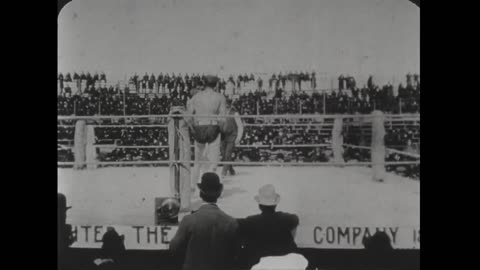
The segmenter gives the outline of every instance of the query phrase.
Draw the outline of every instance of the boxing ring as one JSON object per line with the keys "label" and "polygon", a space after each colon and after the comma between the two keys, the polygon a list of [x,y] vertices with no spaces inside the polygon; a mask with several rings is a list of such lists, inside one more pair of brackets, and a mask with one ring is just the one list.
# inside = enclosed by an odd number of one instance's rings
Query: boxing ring
{"label": "boxing ring", "polygon": [[[218,202],[219,208],[234,217],[240,218],[259,213],[258,207],[253,198],[259,187],[270,182],[281,196],[277,210],[298,214],[300,222],[295,239],[299,247],[353,249],[363,248],[361,241],[364,236],[372,235],[378,230],[384,231],[391,237],[394,248],[405,249],[420,249],[420,182],[389,172],[382,172],[382,182],[371,180],[377,168],[389,165],[419,165],[419,155],[386,148],[384,152],[397,152],[416,159],[412,161],[397,161],[345,162],[338,158],[338,148],[356,147],[372,151],[371,147],[345,144],[337,139],[339,132],[338,125],[344,125],[347,119],[359,119],[365,123],[373,123],[378,116],[368,115],[243,115],[242,118],[272,120],[261,123],[247,123],[243,125],[280,126],[328,126],[333,138],[328,144],[285,145],[272,146],[280,148],[297,147],[324,147],[333,150],[334,160],[327,162],[297,162],[243,161],[219,162],[218,174],[223,164],[233,164],[238,174],[223,178],[224,192]],[[202,204],[197,192],[183,194],[181,168],[189,168],[195,161],[181,156],[179,120],[189,115],[178,115],[120,116],[59,116],[57,120],[74,122],[85,121],[84,126],[92,129],[109,126],[98,124],[99,119],[147,119],[170,118],[170,124],[136,124],[120,123],[111,126],[118,128],[136,126],[166,128],[170,125],[170,145],[131,146],[123,145],[119,148],[168,148],[171,154],[169,160],[143,161],[119,161],[111,162],[92,160],[68,162],[58,162],[59,166],[80,166],[86,169],[58,168],[58,191],[66,195],[70,209],[67,216],[67,223],[72,224],[76,241],[71,247],[86,248],[100,248],[101,237],[109,225],[125,236],[126,249],[166,249],[177,228],[176,225],[157,225],[155,221],[155,197],[176,197],[184,201],[189,198],[188,210],[195,210]],[[419,121],[419,115],[381,115],[382,125],[393,124],[397,121]],[[287,119],[296,123],[274,123],[279,119]],[[246,147],[260,148],[270,146],[240,145]],[[196,115],[194,117],[211,117],[211,115]],[[300,118],[308,122],[294,122]],[[84,137],[93,136],[87,132]],[[118,147],[101,145],[97,147]],[[184,208],[183,215],[188,214]],[[191,147],[188,142],[185,147]]]}

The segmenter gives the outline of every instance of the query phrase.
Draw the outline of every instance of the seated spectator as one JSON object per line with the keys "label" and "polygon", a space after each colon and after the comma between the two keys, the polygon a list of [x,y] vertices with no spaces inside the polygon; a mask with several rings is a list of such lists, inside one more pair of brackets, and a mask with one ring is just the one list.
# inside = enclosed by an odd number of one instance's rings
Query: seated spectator
{"label": "seated spectator", "polygon": [[393,251],[394,250],[391,244],[391,240],[389,236],[385,232],[381,231],[377,231],[373,236],[366,236],[362,239],[362,243],[365,248],[365,259],[368,264],[364,266],[377,268],[379,267],[388,269],[394,266],[392,263]]}
{"label": "seated spectator", "polygon": [[103,269],[118,269],[122,264],[124,262],[123,257],[125,253],[124,236],[117,233],[113,227],[108,227],[105,233],[102,238],[102,245],[99,258],[94,260],[95,265],[99,266]]}
{"label": "seated spectator", "polygon": [[277,194],[273,185],[269,184],[260,188],[258,194],[255,199],[259,206],[261,214],[250,216],[243,219],[239,219],[239,233],[245,245],[245,254],[247,263],[249,267],[259,262],[262,257],[273,256],[282,256],[296,251],[297,247],[294,239],[299,220],[297,215],[276,211],[276,207],[280,200],[280,195]]}

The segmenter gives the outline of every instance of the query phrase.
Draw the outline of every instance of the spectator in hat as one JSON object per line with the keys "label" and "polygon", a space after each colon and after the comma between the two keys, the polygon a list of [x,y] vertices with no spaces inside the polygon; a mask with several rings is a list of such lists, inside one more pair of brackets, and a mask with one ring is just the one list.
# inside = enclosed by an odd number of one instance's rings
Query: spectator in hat
{"label": "spectator in hat", "polygon": [[69,73],[67,73],[65,78],[65,82],[72,82],[71,74]]}
{"label": "spectator in hat", "polygon": [[259,76],[257,80],[257,82],[258,90],[261,91],[263,87],[263,81],[260,76]]}
{"label": "spectator in hat", "polygon": [[100,77],[100,81],[106,82],[106,76],[104,72],[101,72]]}
{"label": "spectator in hat", "polygon": [[249,216],[244,219],[239,219],[239,233],[245,246],[246,259],[248,263],[249,267],[259,262],[262,257],[271,256],[282,256],[296,251],[297,247],[294,239],[299,220],[297,215],[276,211],[276,207],[280,200],[280,195],[276,193],[274,186],[269,183],[259,189],[258,194],[255,199],[259,206],[261,213],[256,215]]}
{"label": "spectator in hat", "polygon": [[197,184],[200,190],[200,198],[204,201],[198,210],[189,215],[185,216],[180,223],[177,231],[170,243],[170,249],[177,258],[183,257],[182,269],[187,270],[191,269],[200,270],[232,269],[234,265],[234,257],[237,250],[237,232],[238,224],[236,220],[222,211],[216,204],[223,190],[223,186],[217,174],[208,172],[202,175],[201,183]]}
{"label": "spectator in hat", "polygon": [[62,73],[60,73],[58,77],[58,80],[60,84],[60,89],[61,89],[65,88],[63,87],[64,77]]}
{"label": "spectator in hat", "polygon": [[66,197],[63,193],[58,193],[57,200],[57,205],[58,209],[57,213],[58,217],[57,218],[57,247],[59,262],[60,266],[65,266],[66,263],[68,263],[67,252],[68,247],[72,244],[74,240],[73,241],[72,230],[71,225],[66,224],[66,218],[67,210],[72,207],[67,207]]}
{"label": "spectator in hat", "polygon": [[57,236],[58,244],[58,248],[59,252],[66,251],[64,250],[73,243],[71,232],[73,228],[65,222],[67,222],[67,210],[73,207],[67,206],[67,198],[63,193],[58,193],[57,199],[57,203],[58,211],[57,210],[58,218],[58,222],[57,226],[58,238]]}
{"label": "spectator in hat", "polygon": [[344,78],[343,74],[341,74],[338,79],[338,89],[341,90],[339,91],[344,90],[345,80],[345,76]]}

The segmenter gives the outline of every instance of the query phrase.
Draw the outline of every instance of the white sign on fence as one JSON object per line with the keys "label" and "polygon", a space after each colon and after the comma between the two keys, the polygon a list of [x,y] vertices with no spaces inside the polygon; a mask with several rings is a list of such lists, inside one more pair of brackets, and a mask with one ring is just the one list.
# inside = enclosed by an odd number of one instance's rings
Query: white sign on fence
{"label": "white sign on fence", "polygon": [[[300,248],[337,249],[363,249],[362,240],[364,236],[370,236],[374,235],[376,231],[383,231],[390,237],[393,248],[398,249],[420,249],[420,229],[416,227],[378,227],[346,226],[332,226],[319,225],[315,226],[299,226],[295,241]],[[169,243],[176,233],[178,226],[163,225],[161,226],[127,226],[121,225],[117,226],[113,225],[72,225],[72,229],[75,241],[72,247],[77,248],[101,248],[102,244],[102,237],[108,227],[113,227],[120,235],[124,235],[125,239],[124,242],[126,249],[143,250],[163,250],[169,248]]]}

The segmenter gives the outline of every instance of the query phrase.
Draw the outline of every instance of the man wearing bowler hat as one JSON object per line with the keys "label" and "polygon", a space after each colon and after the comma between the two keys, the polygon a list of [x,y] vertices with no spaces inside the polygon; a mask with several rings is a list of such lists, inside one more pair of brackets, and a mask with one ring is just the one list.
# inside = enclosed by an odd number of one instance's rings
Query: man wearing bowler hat
{"label": "man wearing bowler hat", "polygon": [[202,175],[201,181],[198,185],[200,192],[200,198],[204,201],[198,210],[189,215],[185,216],[180,223],[176,234],[170,243],[170,250],[177,256],[183,257],[183,270],[196,269],[200,270],[231,269],[233,266],[233,261],[237,248],[237,229],[238,225],[236,220],[220,210],[216,203],[223,190],[223,186],[218,175],[212,172],[208,172]]}
{"label": "man wearing bowler hat", "polygon": [[259,262],[262,257],[273,256],[283,256],[295,252],[297,247],[294,240],[296,229],[299,223],[299,220],[297,215],[276,211],[276,207],[280,200],[280,195],[276,193],[274,185],[268,184],[261,187],[255,197],[255,199],[259,206],[261,213],[256,215],[246,217],[245,219],[239,219],[239,233],[245,245],[245,255],[249,267]]}
{"label": "man wearing bowler hat", "polygon": [[[198,183],[200,175],[206,172],[215,172],[220,158],[220,139],[221,141],[220,128],[225,121],[225,117],[196,117],[184,117],[191,128],[191,132],[195,141],[195,162],[192,174],[192,183]],[[202,115],[226,115],[226,101],[223,95],[215,91],[218,81],[217,76],[205,76],[204,88],[193,96],[187,103],[187,114]],[[208,165],[197,161],[209,161]]]}
{"label": "man wearing bowler hat", "polygon": [[72,233],[72,229],[71,225],[66,223],[67,214],[67,210],[71,208],[70,206],[67,206],[66,196],[62,193],[58,193],[57,200],[57,222],[57,254],[59,269],[68,269],[70,261],[68,254],[68,248],[74,241]]}

